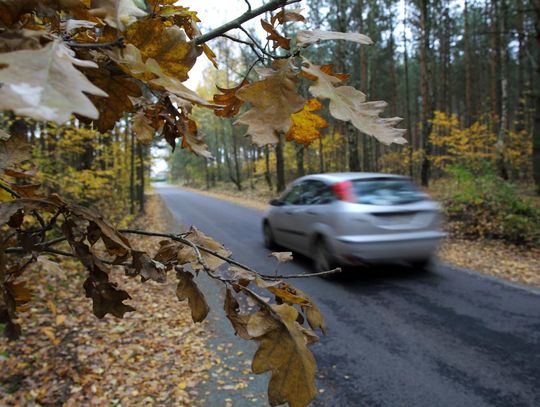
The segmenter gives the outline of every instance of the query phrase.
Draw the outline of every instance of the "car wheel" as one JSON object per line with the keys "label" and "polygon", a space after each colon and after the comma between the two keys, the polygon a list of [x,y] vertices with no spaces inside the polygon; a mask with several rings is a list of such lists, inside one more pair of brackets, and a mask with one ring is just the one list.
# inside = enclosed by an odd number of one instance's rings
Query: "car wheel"
{"label": "car wheel", "polygon": [[326,243],[323,238],[318,238],[315,242],[312,248],[312,254],[313,264],[316,272],[320,272],[332,270],[334,267],[334,263],[330,252]]}
{"label": "car wheel", "polygon": [[264,222],[263,227],[263,233],[264,243],[265,247],[271,250],[276,249],[277,245],[275,241],[273,233],[269,223],[268,222]]}

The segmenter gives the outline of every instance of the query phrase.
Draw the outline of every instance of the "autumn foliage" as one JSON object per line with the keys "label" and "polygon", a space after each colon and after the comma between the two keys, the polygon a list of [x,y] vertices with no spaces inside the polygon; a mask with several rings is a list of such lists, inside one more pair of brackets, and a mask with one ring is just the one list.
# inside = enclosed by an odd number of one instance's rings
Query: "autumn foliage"
{"label": "autumn foliage", "polygon": [[[328,125],[317,113],[327,101],[330,114],[385,143],[403,143],[404,130],[394,127],[401,119],[379,117],[386,105],[383,101],[370,102],[360,90],[343,84],[346,74],[334,74],[330,66],[318,66],[301,55],[306,48],[319,41],[344,40],[370,45],[371,40],[364,34],[301,30],[291,39],[280,30],[283,24],[305,21],[299,11],[282,9],[261,24],[274,51],[254,47],[258,80],[243,79],[235,88],[220,88],[210,102],[183,84],[197,59],[204,55],[217,67],[215,55],[206,43],[228,32],[227,27],[204,35],[199,31],[197,13],[170,0],[72,0],[24,1],[1,0],[0,7],[0,109],[7,113],[10,132],[0,132],[0,186],[4,189],[0,206],[0,317],[8,337],[13,340],[22,333],[16,316],[32,298],[22,278],[28,266],[44,253],[77,258],[88,272],[83,286],[86,297],[92,301],[94,314],[100,319],[109,314],[120,318],[135,309],[126,302],[132,297],[109,277],[112,267],[122,267],[127,277],[164,282],[172,273],[178,281],[176,295],[180,301],[188,301],[194,323],[204,320],[210,310],[196,280],[200,272],[222,282],[226,288],[224,308],[237,335],[259,343],[252,367],[255,373],[271,372],[268,395],[271,405],[287,403],[293,407],[305,406],[315,397],[315,360],[307,346],[318,339],[315,330],[326,331],[323,318],[312,299],[283,280],[285,276],[265,276],[235,261],[223,246],[194,228],[182,235],[114,228],[102,213],[88,207],[93,203],[92,191],[103,189],[103,183],[121,173],[122,160],[80,173],[73,163],[64,167],[73,179],[57,185],[46,177],[47,158],[40,160],[39,150],[31,162],[26,130],[14,131],[26,118],[44,125],[32,128],[46,131],[69,122],[71,127],[57,127],[51,148],[67,153],[66,148],[85,150],[87,142],[115,129],[119,121],[133,129],[140,143],[149,144],[159,134],[174,150],[177,145],[202,157],[212,157],[192,115],[194,106],[211,109],[218,117],[236,117],[236,124],[247,126],[246,134],[259,146],[276,143],[281,135],[306,145],[319,137],[318,130]],[[162,239],[158,250],[153,253],[135,250],[128,238],[129,234],[149,235]],[[274,0],[239,17],[236,26],[265,12],[286,6],[286,1]],[[299,93],[300,75],[310,80],[311,100]],[[110,150],[128,147],[119,137],[103,137]],[[240,304],[241,296],[258,305],[258,311],[249,314]],[[87,185],[82,189],[73,189],[77,183]],[[277,254],[278,261],[290,260]],[[275,299],[270,302],[261,292]],[[39,181],[47,187],[39,189]]]}

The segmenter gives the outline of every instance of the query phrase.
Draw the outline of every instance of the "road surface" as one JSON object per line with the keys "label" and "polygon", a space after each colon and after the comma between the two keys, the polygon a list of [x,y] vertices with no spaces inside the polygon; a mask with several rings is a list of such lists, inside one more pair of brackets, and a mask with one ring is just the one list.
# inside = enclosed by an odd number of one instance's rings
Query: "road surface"
{"label": "road surface", "polygon": [[[357,275],[330,280],[318,278],[295,280],[294,284],[313,297],[325,316],[329,333],[312,347],[319,367],[318,386],[324,390],[312,405],[337,407],[356,406],[424,406],[429,407],[540,406],[540,291],[512,285],[495,279],[437,264],[430,272],[420,273],[404,268],[360,270]],[[194,225],[232,250],[234,258],[262,272],[270,273],[274,267],[263,244],[260,227],[262,212],[170,186],[156,186],[157,191],[180,223],[187,226]],[[309,260],[300,258],[282,268],[283,273],[303,273],[311,269]]]}

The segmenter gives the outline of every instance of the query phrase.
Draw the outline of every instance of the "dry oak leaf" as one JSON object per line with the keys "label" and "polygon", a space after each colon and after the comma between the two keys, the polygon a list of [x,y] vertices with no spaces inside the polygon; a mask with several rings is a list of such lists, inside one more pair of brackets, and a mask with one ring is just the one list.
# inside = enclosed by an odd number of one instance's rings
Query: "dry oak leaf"
{"label": "dry oak leaf", "polygon": [[0,54],[0,66],[7,64],[7,68],[0,69],[0,81],[3,85],[0,89],[0,110],[12,110],[17,114],[27,116],[37,120],[51,120],[60,124],[69,120],[73,112],[92,119],[97,119],[99,115],[98,111],[87,96],[83,92],[99,96],[108,95],[89,81],[74,65],[91,68],[98,66],[93,62],[76,59],[72,50],[66,47],[62,41],[57,40],[47,44],[44,48],[37,50],[23,50]]}
{"label": "dry oak leaf", "polygon": [[166,280],[166,267],[161,263],[157,261],[150,258],[147,253],[133,250],[132,252],[133,266],[137,274],[141,276],[142,280],[145,281],[150,279],[163,284]]}
{"label": "dry oak leaf", "polygon": [[7,133],[1,130],[0,131],[0,171],[13,169],[25,161],[29,160],[31,157],[31,148],[23,136],[11,136]]}
{"label": "dry oak leaf", "polygon": [[99,69],[87,70],[83,71],[89,80],[101,89],[108,93],[109,97],[104,99],[99,99],[92,95],[90,99],[98,109],[99,113],[99,118],[93,121],[94,124],[101,133],[113,129],[119,119],[123,117],[125,112],[132,112],[134,109],[130,97],[136,98],[142,95],[139,87],[136,82],[122,76],[111,73],[108,69],[100,68]]}
{"label": "dry oak leaf", "polygon": [[[331,76],[338,78],[341,82],[345,82],[346,80],[350,78],[351,74],[333,72],[333,64],[327,64],[320,66],[320,68],[321,72],[325,73]],[[300,74],[303,77],[312,81],[316,81],[317,80],[317,76],[309,74],[302,70]]]}
{"label": "dry oak leaf", "polygon": [[316,363],[314,357],[307,347],[308,341],[312,341],[312,336],[304,334],[302,327],[297,323],[298,313],[293,307],[286,304],[270,306],[274,315],[266,310],[258,312],[251,317],[248,323],[247,331],[257,341],[259,346],[253,358],[252,367],[253,372],[258,374],[270,371],[271,375],[268,390],[269,402],[273,406],[289,402],[289,407],[305,407],[313,400],[317,393],[315,382]]}
{"label": "dry oak leaf", "polygon": [[[212,251],[227,259],[231,254],[231,252],[224,248],[223,245],[206,235],[195,227],[191,227],[190,232],[184,237],[194,244]],[[178,260],[180,264],[184,264],[190,262],[194,269],[198,270],[202,269],[202,265],[198,261],[197,257],[193,248],[186,244],[178,254]],[[200,253],[203,261],[208,268],[214,271],[226,262],[225,261],[211,254],[205,252],[201,250]]]}
{"label": "dry oak leaf", "polygon": [[17,30],[6,30],[0,34],[0,53],[15,51],[25,49],[37,49],[41,48],[40,39],[44,32],[25,29],[19,29]]}
{"label": "dry oak leaf", "polygon": [[317,29],[312,31],[308,30],[301,30],[297,32],[297,42],[299,46],[304,46],[318,42],[322,40],[345,40],[355,42],[362,44],[367,45],[373,44],[373,41],[367,36],[363,34],[357,33],[345,33],[341,32],[327,31]]}
{"label": "dry oak leaf", "polygon": [[10,26],[19,20],[20,16],[26,13],[31,13],[37,11],[43,11],[47,12],[54,11],[59,9],[68,11],[76,9],[82,9],[84,6],[83,2],[79,0],[0,0],[0,21],[7,26]]}
{"label": "dry oak leaf", "polygon": [[104,318],[107,313],[109,313],[119,318],[123,318],[125,313],[135,311],[135,308],[123,303],[123,301],[131,298],[127,292],[116,288],[116,284],[106,281],[98,281],[89,277],[83,284],[87,297],[92,299],[93,305],[93,313],[100,319]]}
{"label": "dry oak leaf", "polygon": [[299,112],[292,114],[291,118],[292,120],[292,125],[289,131],[285,136],[287,141],[294,141],[300,144],[308,145],[315,140],[320,138],[321,136],[319,129],[328,127],[328,122],[323,118],[313,113],[315,111],[321,110],[324,106],[316,99],[309,99],[306,103],[303,109]]}
{"label": "dry oak leaf", "polygon": [[322,72],[319,66],[313,64],[304,58],[304,65],[302,70],[309,74],[317,77],[317,81],[309,87],[310,93],[317,98],[326,98],[330,100],[329,109],[331,115],[338,120],[349,121],[361,132],[374,137],[384,144],[389,144],[393,143],[402,144],[407,142],[403,136],[406,130],[393,127],[403,120],[399,117],[387,118],[378,117],[388,104],[383,101],[374,101],[370,102],[366,101],[366,95],[360,91],[350,86],[333,86],[341,81],[337,78]]}
{"label": "dry oak leaf", "polygon": [[147,71],[157,76],[157,78],[150,81],[150,85],[155,85],[164,88],[169,92],[180,98],[205,107],[211,107],[215,106],[202,98],[202,97],[192,90],[183,85],[180,80],[172,78],[164,73],[157,61],[152,58],[148,58],[145,64]]}
{"label": "dry oak leaf", "polygon": [[231,289],[227,287],[225,297],[224,306],[224,310],[226,315],[234,329],[236,334],[240,337],[244,339],[249,340],[253,337],[248,333],[247,329],[247,325],[251,315],[244,314],[240,314],[240,307]]}
{"label": "dry oak leaf", "polygon": [[284,37],[277,32],[274,26],[263,19],[261,19],[261,24],[263,29],[269,34],[266,38],[266,40],[273,41],[273,49],[280,47],[289,51],[290,47],[290,39]]}
{"label": "dry oak leaf", "polygon": [[243,101],[253,104],[251,109],[241,115],[234,124],[248,124],[247,135],[251,136],[254,143],[260,146],[278,143],[277,133],[285,133],[290,129],[292,122],[290,115],[303,109],[305,99],[298,94],[296,87],[297,81],[297,76],[291,59],[274,61],[274,70],[267,70],[263,72],[265,79],[253,83],[244,87],[237,92],[237,97]]}
{"label": "dry oak leaf", "polygon": [[287,10],[283,9],[271,17],[271,22],[273,26],[277,20],[280,24],[284,24],[286,22],[304,22],[305,18],[300,13],[303,9],[293,9]]}
{"label": "dry oak leaf", "polygon": [[135,0],[92,0],[90,13],[93,15],[104,19],[107,24],[122,31],[123,31],[130,25],[136,21],[138,17],[143,17],[147,15],[145,11],[138,7],[137,3],[141,4],[144,8],[144,2],[140,2]]}
{"label": "dry oak leaf", "polygon": [[156,60],[166,76],[180,80],[182,82],[188,79],[188,73],[195,63],[198,57],[202,52],[202,48],[195,45],[194,42],[188,42],[185,34],[182,29],[176,26],[167,26],[163,20],[158,17],[152,18],[148,17],[137,22],[129,26],[125,33],[126,41],[139,49],[141,53],[143,61],[152,58]]}
{"label": "dry oak leaf", "polygon": [[52,201],[47,199],[29,198],[20,198],[15,200],[4,202],[0,202],[0,226],[5,224],[9,222],[11,217],[17,213],[17,212],[22,210],[26,212],[36,209],[37,210],[52,211],[59,206]]}
{"label": "dry oak leaf", "polygon": [[133,117],[132,128],[138,141],[145,145],[149,145],[152,141],[154,137],[156,131],[150,124],[150,123],[143,111],[138,111]]}
{"label": "dry oak leaf", "polygon": [[177,271],[178,284],[176,290],[176,294],[179,300],[182,301],[187,299],[191,310],[191,314],[193,322],[202,322],[206,317],[209,311],[209,308],[203,294],[193,280],[193,276],[191,273],[184,271]]}
{"label": "dry oak leaf", "polygon": [[94,243],[101,237],[109,254],[116,256],[120,259],[125,257],[131,253],[131,247],[128,239],[122,235],[113,227],[98,213],[92,209],[76,205],[69,205],[69,211],[76,216],[89,222],[88,233],[89,236],[95,236],[90,240]]}
{"label": "dry oak leaf", "polygon": [[213,101],[218,106],[214,108],[214,112],[216,116],[223,117],[232,117],[239,113],[241,107],[245,102],[237,97],[236,93],[241,89],[249,85],[249,81],[245,78],[238,86],[231,88],[227,89],[216,86],[221,93],[222,94],[215,94],[213,97]]}
{"label": "dry oak leaf", "polygon": [[277,259],[279,263],[288,262],[293,260],[293,256],[292,252],[273,252],[269,255],[269,257],[271,256]]}

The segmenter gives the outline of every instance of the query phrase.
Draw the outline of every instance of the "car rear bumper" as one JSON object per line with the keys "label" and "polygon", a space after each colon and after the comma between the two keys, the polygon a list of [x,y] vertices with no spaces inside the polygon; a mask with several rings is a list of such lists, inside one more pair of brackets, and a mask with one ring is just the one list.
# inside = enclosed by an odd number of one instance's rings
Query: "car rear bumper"
{"label": "car rear bumper", "polygon": [[404,260],[415,260],[426,259],[432,256],[436,250],[440,241],[446,234],[439,231],[425,231],[421,232],[416,232],[371,236],[343,236],[335,239],[333,243],[333,252],[337,261],[346,265],[354,265],[369,262],[386,262]]}

